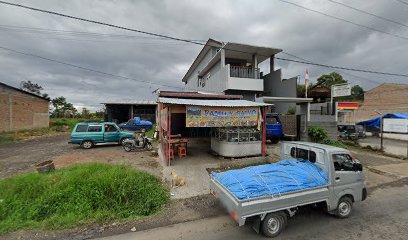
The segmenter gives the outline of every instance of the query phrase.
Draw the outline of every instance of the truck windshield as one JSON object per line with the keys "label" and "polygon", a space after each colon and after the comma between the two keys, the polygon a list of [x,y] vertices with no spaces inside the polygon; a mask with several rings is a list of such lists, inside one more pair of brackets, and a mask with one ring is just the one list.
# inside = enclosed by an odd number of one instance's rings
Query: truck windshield
{"label": "truck windshield", "polygon": [[269,124],[279,124],[279,122],[276,117],[274,117],[270,116],[272,117],[267,117],[266,119],[266,123]]}

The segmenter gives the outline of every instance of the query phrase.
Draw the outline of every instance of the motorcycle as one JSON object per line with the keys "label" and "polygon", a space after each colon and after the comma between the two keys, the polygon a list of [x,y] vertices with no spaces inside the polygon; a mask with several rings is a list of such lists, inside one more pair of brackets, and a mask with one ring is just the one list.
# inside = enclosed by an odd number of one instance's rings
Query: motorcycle
{"label": "motorcycle", "polygon": [[142,149],[150,151],[153,149],[152,142],[151,144],[152,140],[151,138],[147,138],[143,133],[143,135],[135,138],[123,140],[123,149],[127,152],[138,149]]}

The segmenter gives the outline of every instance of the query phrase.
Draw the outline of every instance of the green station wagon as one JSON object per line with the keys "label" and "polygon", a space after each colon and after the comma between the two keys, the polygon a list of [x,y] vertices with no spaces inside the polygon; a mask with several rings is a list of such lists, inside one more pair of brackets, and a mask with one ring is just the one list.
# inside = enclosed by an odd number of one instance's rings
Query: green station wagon
{"label": "green station wagon", "polygon": [[98,123],[94,122],[95,123],[91,122],[87,123],[77,123],[71,134],[70,142],[68,143],[75,144],[79,144],[82,148],[87,149],[92,148],[95,144],[104,143],[111,143],[122,144],[124,140],[129,138],[133,138],[133,132],[120,131],[119,127],[115,123],[109,122]]}

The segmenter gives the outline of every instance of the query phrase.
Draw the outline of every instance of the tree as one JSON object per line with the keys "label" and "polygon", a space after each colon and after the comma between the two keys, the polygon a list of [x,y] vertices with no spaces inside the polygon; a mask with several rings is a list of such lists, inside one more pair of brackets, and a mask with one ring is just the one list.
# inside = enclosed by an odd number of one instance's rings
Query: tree
{"label": "tree", "polygon": [[82,110],[81,117],[85,118],[89,117],[90,113],[90,111],[85,107],[83,107]]}
{"label": "tree", "polygon": [[76,115],[77,111],[75,107],[74,107],[72,103],[68,103],[65,98],[66,97],[61,96],[60,97],[54,98],[51,102],[54,108],[54,110],[52,114],[55,117],[73,117]]}
{"label": "tree", "polygon": [[36,83],[34,83],[30,81],[21,81],[20,85],[20,89],[37,95],[41,95],[41,90],[43,90],[43,87]]}
{"label": "tree", "polygon": [[352,100],[364,100],[364,91],[362,87],[358,85],[354,85],[351,89],[351,94]]}
{"label": "tree", "polygon": [[43,89],[44,88],[40,85],[36,83],[34,83],[29,80],[30,81],[21,81],[20,84],[20,89],[21,89],[28,92],[35,94],[44,98],[48,100],[50,100],[50,98],[47,93],[41,93],[41,92]]}
{"label": "tree", "polygon": [[337,84],[347,83],[347,80],[343,79],[343,77],[339,74],[335,72],[331,72],[333,73],[323,75],[321,76],[317,79],[317,84],[315,85],[330,88],[331,88],[332,85]]}

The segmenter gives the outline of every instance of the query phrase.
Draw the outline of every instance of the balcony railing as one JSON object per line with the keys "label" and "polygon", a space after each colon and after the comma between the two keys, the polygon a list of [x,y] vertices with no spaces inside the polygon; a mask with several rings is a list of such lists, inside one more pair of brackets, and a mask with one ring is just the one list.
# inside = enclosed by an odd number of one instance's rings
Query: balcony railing
{"label": "balcony railing", "polygon": [[259,68],[245,67],[234,66],[230,66],[230,77],[245,78],[250,78],[259,79],[260,77],[260,70]]}

